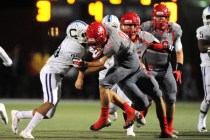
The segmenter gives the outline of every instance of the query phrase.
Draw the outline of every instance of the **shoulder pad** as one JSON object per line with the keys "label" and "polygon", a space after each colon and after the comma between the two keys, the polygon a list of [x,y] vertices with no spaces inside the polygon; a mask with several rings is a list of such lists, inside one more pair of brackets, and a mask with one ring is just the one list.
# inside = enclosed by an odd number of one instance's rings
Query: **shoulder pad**
{"label": "shoulder pad", "polygon": [[175,35],[177,35],[179,37],[183,36],[182,35],[182,30],[180,25],[174,22],[170,22],[169,25],[172,30],[173,32],[174,30]]}
{"label": "shoulder pad", "polygon": [[148,43],[155,42],[153,41],[158,42],[159,42],[152,34],[146,31],[140,31],[139,34],[139,38],[144,40],[148,42]]}
{"label": "shoulder pad", "polygon": [[153,26],[151,21],[145,21],[147,22],[143,22],[140,27],[141,29],[141,30],[145,31],[149,31],[152,27]]}
{"label": "shoulder pad", "polygon": [[204,26],[199,27],[195,30],[197,31],[195,32],[204,31],[208,30],[209,27],[206,27],[204,24]]}

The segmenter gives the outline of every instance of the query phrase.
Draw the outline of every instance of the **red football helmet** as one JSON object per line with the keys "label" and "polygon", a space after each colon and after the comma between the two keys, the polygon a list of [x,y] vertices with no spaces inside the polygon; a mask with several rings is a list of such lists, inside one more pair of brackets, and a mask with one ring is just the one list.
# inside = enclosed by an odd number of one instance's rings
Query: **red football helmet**
{"label": "red football helmet", "polygon": [[161,4],[156,5],[153,9],[152,16],[152,21],[154,26],[159,29],[165,29],[168,25],[170,16],[170,12],[169,8],[165,5]]}
{"label": "red football helmet", "polygon": [[88,27],[86,31],[87,39],[87,41],[91,46],[96,47],[103,47],[104,43],[106,42],[107,38],[108,35],[106,30],[104,26],[99,22],[92,22]]}
{"label": "red football helmet", "polygon": [[133,12],[128,12],[124,14],[121,18],[120,23],[120,27],[123,32],[127,34],[130,38],[135,35],[138,34],[138,33],[140,29],[140,18],[137,13]]}

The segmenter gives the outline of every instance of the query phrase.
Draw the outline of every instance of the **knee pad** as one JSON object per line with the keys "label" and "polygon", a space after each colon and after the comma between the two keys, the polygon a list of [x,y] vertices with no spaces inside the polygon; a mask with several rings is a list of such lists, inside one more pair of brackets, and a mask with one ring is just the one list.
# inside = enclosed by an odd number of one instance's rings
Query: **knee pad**
{"label": "knee pad", "polygon": [[174,104],[176,101],[176,94],[172,94],[167,97],[169,98],[166,98],[166,103],[170,104]]}

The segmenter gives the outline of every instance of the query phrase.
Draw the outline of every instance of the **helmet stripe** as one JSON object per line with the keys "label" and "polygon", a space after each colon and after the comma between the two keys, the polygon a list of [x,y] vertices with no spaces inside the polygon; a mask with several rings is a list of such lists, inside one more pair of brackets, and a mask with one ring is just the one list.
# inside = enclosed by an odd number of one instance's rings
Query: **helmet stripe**
{"label": "helmet stripe", "polygon": [[109,15],[108,18],[108,22],[111,22],[111,17],[113,16]]}

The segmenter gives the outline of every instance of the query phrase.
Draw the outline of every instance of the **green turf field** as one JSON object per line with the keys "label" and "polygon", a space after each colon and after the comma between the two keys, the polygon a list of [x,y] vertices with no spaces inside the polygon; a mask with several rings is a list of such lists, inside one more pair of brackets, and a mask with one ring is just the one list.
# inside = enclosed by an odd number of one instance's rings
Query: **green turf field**
{"label": "green turf field", "polygon": [[[153,103],[146,118],[147,122],[146,126],[139,128],[134,128],[136,133],[136,137],[127,137],[125,131],[123,127],[124,122],[122,116],[122,112],[119,108],[118,112],[119,116],[118,120],[112,123],[112,126],[108,127],[96,132],[89,130],[90,125],[98,119],[100,111],[100,106],[99,102],[93,101],[78,101],[64,100],[60,102],[55,115],[51,120],[44,120],[36,127],[32,133],[35,139],[42,140],[107,140],[112,140],[133,139],[146,140],[159,139],[158,136],[160,131],[159,128],[158,121],[154,112],[155,106]],[[206,139],[210,140],[210,132],[205,133],[197,133],[197,124],[200,102],[177,102],[177,109],[175,119],[174,127],[180,132],[179,139],[192,140],[202,140]],[[29,100],[1,100],[0,102],[5,103],[9,117],[9,123],[7,126],[0,122],[0,140],[9,140],[22,139],[17,135],[13,134],[10,128],[11,123],[11,119],[10,112],[12,109],[23,110],[29,110],[36,107],[42,103],[41,99],[37,101]],[[19,129],[20,130],[24,129],[29,120],[22,120]],[[207,124],[210,128],[210,122],[208,118]]]}

